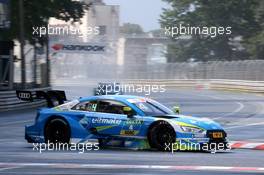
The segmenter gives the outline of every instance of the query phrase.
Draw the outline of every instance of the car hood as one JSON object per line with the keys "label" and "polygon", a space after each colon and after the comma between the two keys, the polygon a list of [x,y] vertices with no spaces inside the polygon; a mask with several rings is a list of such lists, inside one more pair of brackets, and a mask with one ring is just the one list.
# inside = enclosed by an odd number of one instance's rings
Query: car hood
{"label": "car hood", "polygon": [[178,125],[183,126],[190,126],[200,128],[207,130],[223,130],[222,126],[218,123],[210,119],[206,118],[201,118],[189,116],[183,115],[167,115],[163,116],[159,116],[159,118],[163,118],[170,121],[170,122],[175,123]]}

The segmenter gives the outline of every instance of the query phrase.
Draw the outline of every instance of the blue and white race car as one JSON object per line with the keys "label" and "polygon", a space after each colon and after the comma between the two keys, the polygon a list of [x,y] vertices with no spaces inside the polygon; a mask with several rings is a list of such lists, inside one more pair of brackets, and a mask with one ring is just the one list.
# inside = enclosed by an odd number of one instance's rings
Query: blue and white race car
{"label": "blue and white race car", "polygon": [[25,139],[31,143],[45,143],[49,142],[56,143],[81,143],[89,141],[91,139],[98,139],[100,146],[107,146],[128,147],[146,149],[151,148],[159,150],[166,150],[170,144],[175,146],[176,143],[194,144],[202,145],[212,143],[227,143],[226,133],[222,127],[217,123],[211,120],[204,118],[196,118],[177,114],[168,108],[154,100],[148,98],[128,95],[108,95],[104,96],[94,96],[82,98],[68,102],[52,108],[45,108],[38,111],[37,116],[33,125],[25,127]]}

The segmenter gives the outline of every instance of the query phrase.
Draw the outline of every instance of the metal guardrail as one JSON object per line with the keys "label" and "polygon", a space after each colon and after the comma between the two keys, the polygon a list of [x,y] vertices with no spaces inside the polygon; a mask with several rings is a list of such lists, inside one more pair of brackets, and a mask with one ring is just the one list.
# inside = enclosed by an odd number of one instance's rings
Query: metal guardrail
{"label": "metal guardrail", "polygon": [[[115,82],[128,85],[130,84],[133,85],[164,85],[166,89],[185,88],[210,89],[223,90],[233,90],[247,92],[260,93],[264,93],[264,81],[254,81],[240,80],[218,79],[125,79],[121,80],[109,79],[104,79],[106,80],[101,80],[101,82]],[[53,85],[68,87],[67,86],[75,87],[82,86],[86,86],[90,88],[93,88],[97,86],[98,80],[84,80],[80,81],[76,80],[74,81],[64,80],[62,81],[57,81],[55,82],[57,83]]]}
{"label": "metal guardrail", "polygon": [[236,80],[216,79],[208,79],[210,80],[202,79],[190,79],[186,80],[178,79],[155,79],[157,80],[149,79],[144,79],[136,80],[132,79],[130,80],[126,80],[122,81],[122,83],[131,84],[154,85],[165,85],[167,89],[168,88],[188,87],[189,88],[209,89],[224,90],[232,90],[245,92],[260,93],[264,93],[264,81],[254,81]]}
{"label": "metal guardrail", "polygon": [[221,61],[199,62],[170,63],[163,63],[155,64],[141,63],[142,61],[131,63],[126,63],[123,65],[108,64],[106,63],[102,64],[98,63],[90,63],[90,58],[76,59],[68,59],[64,58],[66,59],[56,60],[52,63],[52,78],[57,80],[60,79],[76,79],[81,78],[85,79],[90,80],[113,79],[119,80],[126,79],[194,79],[222,79],[241,80],[264,81],[264,75],[263,77],[264,67],[264,60],[255,60],[233,61]]}

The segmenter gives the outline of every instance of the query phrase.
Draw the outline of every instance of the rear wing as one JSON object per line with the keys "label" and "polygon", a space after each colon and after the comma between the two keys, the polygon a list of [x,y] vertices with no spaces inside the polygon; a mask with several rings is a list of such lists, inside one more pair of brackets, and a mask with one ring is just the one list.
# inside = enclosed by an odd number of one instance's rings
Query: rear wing
{"label": "rear wing", "polygon": [[62,104],[67,100],[66,97],[65,91],[56,90],[42,91],[33,91],[17,90],[16,93],[17,96],[20,100],[32,102],[39,99],[43,99],[46,100],[48,108],[49,107],[54,107],[58,105]]}

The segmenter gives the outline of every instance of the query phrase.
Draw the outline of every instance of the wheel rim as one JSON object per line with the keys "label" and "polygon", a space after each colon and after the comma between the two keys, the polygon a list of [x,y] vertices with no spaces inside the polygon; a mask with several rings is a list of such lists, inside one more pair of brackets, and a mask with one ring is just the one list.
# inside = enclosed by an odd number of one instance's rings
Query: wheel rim
{"label": "wheel rim", "polygon": [[168,150],[167,148],[168,146],[171,147],[170,145],[174,143],[176,140],[176,134],[171,126],[167,124],[158,124],[160,125],[155,125],[157,126],[153,128],[152,138],[150,138],[150,143],[151,147],[155,148],[162,151],[167,150]]}
{"label": "wheel rim", "polygon": [[158,130],[158,134],[157,138],[158,142],[161,146],[165,146],[165,143],[169,143],[173,142],[173,135],[170,130],[171,129],[169,129],[166,127],[162,127]]}
{"label": "wheel rim", "polygon": [[49,123],[46,129],[46,141],[48,141],[52,143],[67,143],[69,141],[68,136],[68,129],[67,124],[61,121],[55,121],[53,122]]}

